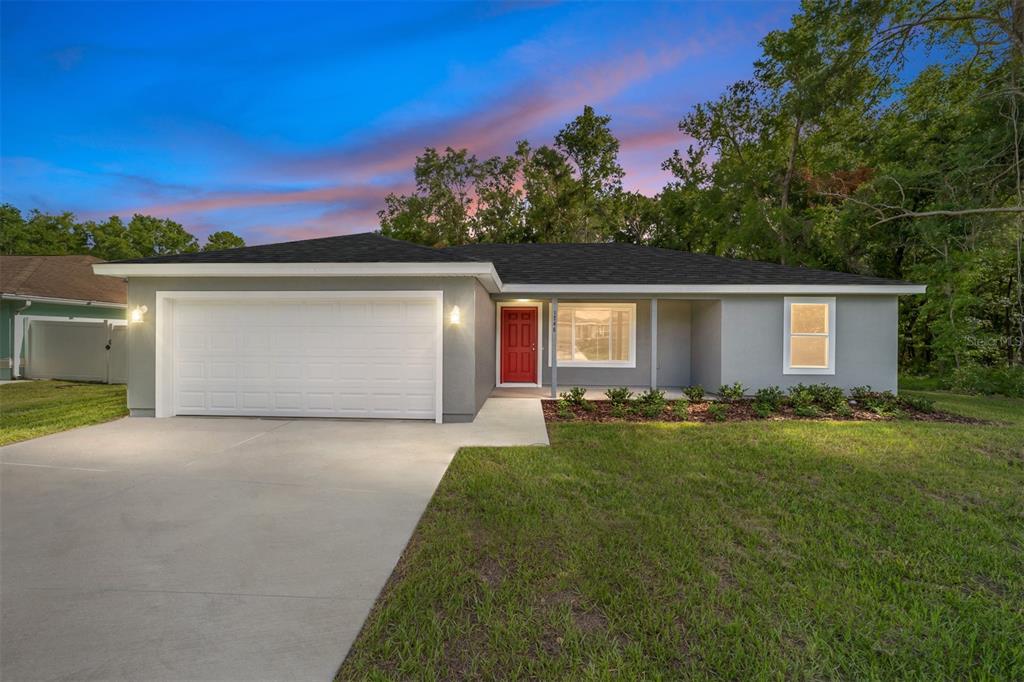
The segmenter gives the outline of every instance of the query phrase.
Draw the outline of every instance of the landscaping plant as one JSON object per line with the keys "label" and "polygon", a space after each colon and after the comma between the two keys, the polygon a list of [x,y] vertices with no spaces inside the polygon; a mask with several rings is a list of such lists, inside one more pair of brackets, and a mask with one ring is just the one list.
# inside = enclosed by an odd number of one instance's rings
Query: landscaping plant
{"label": "landscaping plant", "polygon": [[703,386],[698,384],[683,388],[682,392],[691,403],[699,403],[703,402],[705,392]]}
{"label": "landscaping plant", "polygon": [[653,418],[663,413],[666,406],[665,392],[657,389],[651,388],[639,395],[636,399],[636,408],[638,413],[648,418]]}
{"label": "landscaping plant", "polygon": [[783,404],[785,397],[783,391],[777,386],[769,386],[757,390],[754,397],[755,404],[759,403],[767,406],[773,411],[778,410]]}
{"label": "landscaping plant", "polygon": [[715,402],[708,405],[707,412],[715,421],[725,421],[729,411],[728,405],[720,402]]}
{"label": "landscaping plant", "polygon": [[632,400],[634,393],[627,387],[618,387],[614,388],[610,388],[605,391],[605,394],[609,401],[614,405],[626,405]]}
{"label": "landscaping plant", "polygon": [[723,401],[731,403],[743,399],[745,392],[745,388],[740,382],[736,382],[731,385],[722,384],[719,388],[718,392]]}

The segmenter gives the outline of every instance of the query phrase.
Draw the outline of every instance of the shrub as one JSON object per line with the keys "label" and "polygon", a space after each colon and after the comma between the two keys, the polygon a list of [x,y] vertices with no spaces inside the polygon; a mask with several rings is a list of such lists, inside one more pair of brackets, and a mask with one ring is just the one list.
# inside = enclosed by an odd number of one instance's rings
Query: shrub
{"label": "shrub", "polygon": [[931,413],[935,411],[935,404],[931,399],[921,396],[900,395],[898,399],[901,407],[912,409],[924,413]]}
{"label": "shrub", "polygon": [[729,409],[728,405],[719,402],[708,404],[707,413],[716,421],[724,421],[728,415]]}
{"label": "shrub", "polygon": [[585,396],[587,392],[585,388],[576,386],[571,388],[567,391],[559,394],[559,397],[572,405],[582,405],[586,400]]}
{"label": "shrub", "polygon": [[837,409],[842,405],[848,405],[843,391],[841,388],[822,383],[813,385],[807,387],[813,398],[813,402],[822,409],[829,411],[833,411]]}
{"label": "shrub", "polygon": [[813,404],[809,403],[795,406],[794,411],[797,416],[804,417],[817,417],[821,415],[821,412],[820,408]]}
{"label": "shrub", "polygon": [[755,404],[760,403],[768,406],[773,411],[778,409],[783,403],[784,399],[784,395],[781,389],[777,386],[770,386],[759,389],[754,396]]}
{"label": "shrub", "polygon": [[834,409],[834,413],[839,417],[848,418],[853,416],[853,411],[848,402],[844,401]]}
{"label": "shrub", "polygon": [[616,418],[624,419],[628,416],[629,412],[627,405],[624,403],[619,403],[613,402],[611,408],[611,415]]}
{"label": "shrub", "polygon": [[672,411],[681,419],[685,420],[689,419],[689,401],[684,398],[675,401],[672,406]]}
{"label": "shrub", "polygon": [[792,386],[788,389],[789,397],[789,401],[793,408],[796,410],[813,406],[814,402],[814,394],[809,387],[801,383]]}
{"label": "shrub", "polygon": [[666,406],[665,392],[657,389],[652,388],[640,394],[635,400],[637,412],[642,415],[648,418],[653,418],[659,416],[664,410]]}
{"label": "shrub", "polygon": [[755,414],[758,418],[764,419],[769,417],[774,413],[775,409],[769,402],[761,401],[755,401],[752,406]]}
{"label": "shrub", "polygon": [[564,398],[560,398],[556,404],[557,413],[560,418],[565,419],[573,419],[575,415],[572,411],[569,401]]}
{"label": "shrub", "polygon": [[618,387],[616,388],[610,388],[605,391],[605,395],[613,405],[621,405],[628,404],[634,395],[627,387]]}
{"label": "shrub", "polygon": [[870,411],[883,416],[895,416],[899,414],[901,403],[899,398],[890,391],[878,392],[871,390],[869,386],[862,386],[851,389],[851,394],[858,404]]}
{"label": "shrub", "polygon": [[731,385],[726,385],[724,384],[719,387],[719,394],[725,402],[734,402],[743,398],[745,391],[745,387],[740,382],[736,382]]}
{"label": "shrub", "polygon": [[656,404],[662,406],[666,403],[664,391],[652,388],[644,392],[637,396],[636,402],[642,405]]}
{"label": "shrub", "polygon": [[969,365],[957,369],[953,374],[951,381],[951,387],[955,390],[971,393],[992,394],[1000,394],[1010,397],[1024,398],[1024,366],[1004,367],[991,367],[976,365]]}
{"label": "shrub", "polygon": [[682,392],[690,402],[697,403],[703,402],[705,392],[703,386],[699,384],[693,385],[683,388]]}
{"label": "shrub", "polygon": [[593,412],[598,408],[592,401],[584,399],[579,405],[584,411],[589,412]]}

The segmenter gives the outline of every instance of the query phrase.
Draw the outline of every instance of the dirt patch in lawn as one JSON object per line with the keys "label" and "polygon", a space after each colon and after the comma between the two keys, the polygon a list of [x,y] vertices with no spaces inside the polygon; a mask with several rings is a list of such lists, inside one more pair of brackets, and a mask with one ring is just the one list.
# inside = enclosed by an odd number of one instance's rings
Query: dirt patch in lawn
{"label": "dirt patch in lawn", "polygon": [[[607,400],[591,401],[589,410],[579,405],[568,405],[568,413],[559,409],[559,400],[542,400],[545,419],[549,422],[587,421],[592,422],[718,422],[803,420],[808,421],[890,421],[896,419],[967,424],[988,424],[992,422],[941,411],[924,412],[910,408],[903,408],[898,416],[879,414],[851,403],[849,414],[840,414],[830,411],[821,411],[817,416],[800,416],[791,406],[782,406],[767,417],[761,417],[755,412],[753,400],[740,400],[729,403],[709,401],[689,403],[676,402],[667,404],[664,409],[652,417],[634,409],[617,407]],[[724,406],[724,411],[716,417],[714,404]]]}

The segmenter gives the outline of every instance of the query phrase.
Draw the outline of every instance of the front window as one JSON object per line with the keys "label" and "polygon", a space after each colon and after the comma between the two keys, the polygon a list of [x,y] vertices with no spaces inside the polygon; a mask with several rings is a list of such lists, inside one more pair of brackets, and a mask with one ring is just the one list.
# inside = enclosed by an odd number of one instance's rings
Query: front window
{"label": "front window", "polygon": [[635,367],[635,324],[636,304],[570,303],[559,303],[557,322],[557,358],[559,366],[582,366]]}
{"label": "front window", "polygon": [[784,325],[784,374],[834,374],[835,345],[834,340],[835,312],[835,298],[810,298],[786,297],[785,302]]}

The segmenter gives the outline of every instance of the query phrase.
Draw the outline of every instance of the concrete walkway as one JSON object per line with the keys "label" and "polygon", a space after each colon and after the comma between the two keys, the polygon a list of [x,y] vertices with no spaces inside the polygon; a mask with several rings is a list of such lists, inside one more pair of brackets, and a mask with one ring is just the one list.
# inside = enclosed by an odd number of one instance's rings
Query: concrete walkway
{"label": "concrete walkway", "polygon": [[243,419],[219,418],[125,419],[0,448],[0,678],[6,681],[33,679],[330,679],[342,661],[458,446],[548,443],[539,401],[490,399],[474,423],[438,425],[424,422]]}

